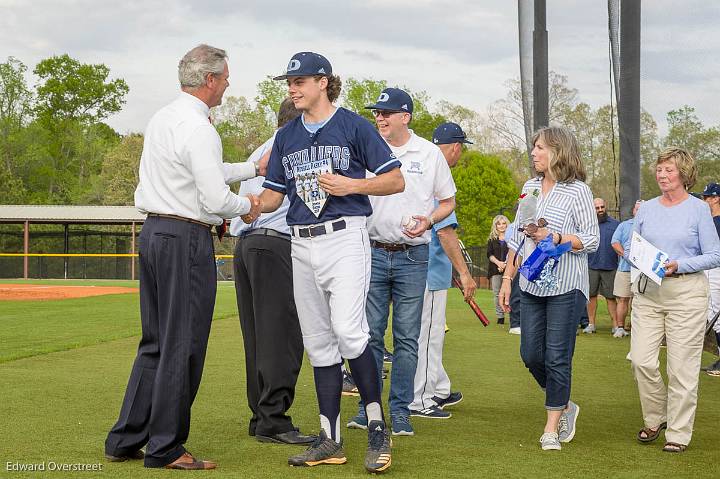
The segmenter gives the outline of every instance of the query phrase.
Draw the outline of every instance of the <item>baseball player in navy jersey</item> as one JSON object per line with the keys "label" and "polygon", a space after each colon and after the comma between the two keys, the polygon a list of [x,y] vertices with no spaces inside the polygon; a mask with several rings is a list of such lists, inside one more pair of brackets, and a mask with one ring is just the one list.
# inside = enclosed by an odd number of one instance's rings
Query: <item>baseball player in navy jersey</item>
{"label": "baseball player in navy jersey", "polygon": [[[450,414],[443,409],[458,403],[464,398],[459,391],[451,393],[451,383],[442,363],[442,357],[445,334],[447,293],[452,283],[452,271],[453,267],[458,271],[465,301],[471,300],[477,287],[464,260],[455,230],[458,226],[457,218],[454,212],[444,220],[433,225],[428,265],[427,284],[425,291],[421,327],[418,342],[418,364],[414,380],[414,399],[410,406],[411,416],[429,418],[449,418]],[[462,145],[469,142],[460,126],[455,123],[448,122],[440,125],[434,130],[432,140],[441,150],[450,169],[456,165],[462,152]]]}
{"label": "baseball player in navy jersey", "polygon": [[[287,195],[290,201],[287,218],[292,234],[292,258],[294,294],[306,352],[313,367],[319,407],[321,430],[317,440],[303,453],[289,458],[289,465],[312,466],[320,464],[344,464],[346,460],[340,437],[340,403],[342,387],[341,358],[348,359],[369,419],[368,440],[365,467],[369,472],[381,472],[391,466],[390,442],[381,405],[377,368],[370,348],[365,306],[370,277],[370,246],[365,219],[373,212],[367,195],[388,195],[402,191],[405,185],[399,162],[371,124],[357,114],[333,105],[340,93],[341,83],[324,56],[310,52],[302,52],[292,56],[285,74],[274,79],[287,80],[289,96],[302,114],[277,133],[268,165],[261,202],[263,212],[275,211]],[[301,172],[307,175],[315,172],[327,198],[302,198],[296,180]],[[375,177],[366,179],[367,170],[375,173]]]}
{"label": "baseball player in navy jersey", "polygon": [[[372,271],[367,303],[367,316],[370,329],[370,341],[378,370],[382,368],[385,333],[388,325],[389,303],[392,298],[393,363],[390,384],[389,405],[393,435],[414,435],[409,419],[409,406],[413,399],[413,383],[417,367],[418,341],[428,265],[428,245],[431,239],[430,230],[434,223],[447,217],[455,207],[455,185],[448,165],[439,148],[428,141],[414,134],[408,127],[412,117],[413,107],[412,99],[405,91],[395,88],[386,88],[381,93],[376,103],[367,107],[372,109],[379,132],[402,164],[401,170],[405,178],[406,188],[401,194],[371,198],[373,213],[368,223],[372,254]],[[368,423],[362,405],[357,415],[348,423],[348,427],[365,428]],[[380,372],[376,380],[382,385]]]}

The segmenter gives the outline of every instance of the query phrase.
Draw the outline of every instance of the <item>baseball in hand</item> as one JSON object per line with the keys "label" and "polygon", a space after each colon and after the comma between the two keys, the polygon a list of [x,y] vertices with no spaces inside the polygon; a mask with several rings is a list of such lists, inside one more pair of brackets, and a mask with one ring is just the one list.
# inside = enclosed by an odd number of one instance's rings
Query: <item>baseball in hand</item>
{"label": "baseball in hand", "polygon": [[407,231],[412,230],[416,228],[419,222],[410,215],[407,215],[402,217],[401,222],[401,227],[405,230]]}

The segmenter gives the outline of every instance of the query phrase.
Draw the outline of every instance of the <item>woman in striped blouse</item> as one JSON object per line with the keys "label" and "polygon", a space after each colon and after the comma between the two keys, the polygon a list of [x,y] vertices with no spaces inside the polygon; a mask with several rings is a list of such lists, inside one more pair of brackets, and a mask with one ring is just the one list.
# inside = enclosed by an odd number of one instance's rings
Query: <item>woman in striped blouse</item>
{"label": "woman in striped blouse", "polygon": [[582,310],[586,307],[589,285],[587,254],[596,251],[599,240],[599,230],[590,189],[583,181],[586,177],[577,141],[572,133],[564,127],[545,127],[535,133],[533,140],[532,161],[538,176],[527,181],[521,193],[538,196],[536,222],[543,218],[548,226],[519,229],[525,225],[515,225],[513,236],[508,238],[509,251],[499,299],[505,310],[509,311],[511,282],[518,269],[514,259],[525,235],[525,246],[530,245],[523,256],[527,258],[536,243],[550,236],[555,244],[570,242],[573,249],[560,257],[554,271],[557,281],[555,285],[527,281],[524,277],[520,277],[521,299],[521,356],[526,366],[546,394],[545,407],[547,414],[547,422],[540,440],[543,450],[559,450],[562,442],[569,442],[574,436],[579,407],[570,400],[571,366],[577,327]]}

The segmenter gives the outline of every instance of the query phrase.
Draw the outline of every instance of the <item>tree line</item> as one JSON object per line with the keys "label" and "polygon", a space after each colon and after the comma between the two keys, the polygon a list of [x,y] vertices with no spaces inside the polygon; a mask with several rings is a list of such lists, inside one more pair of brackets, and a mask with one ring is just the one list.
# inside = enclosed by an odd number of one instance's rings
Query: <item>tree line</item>
{"label": "tree line", "polygon": [[[12,56],[0,65],[0,188],[0,204],[51,204],[132,205],[143,141],[142,133],[120,135],[103,121],[123,108],[129,88],[124,79],[111,79],[109,68],[102,64],[84,64],[66,55],[41,60],[32,71],[38,81],[30,87],[25,80],[27,66]],[[502,213],[510,217],[520,187],[530,174],[518,80],[508,80],[506,97],[495,102],[482,114],[466,107],[434,99],[425,91],[414,92],[400,85],[413,96],[415,107],[411,128],[420,136],[429,139],[435,127],[444,120],[460,123],[474,144],[466,149],[453,173],[458,188],[457,207],[461,237],[467,245],[485,245],[493,216]],[[588,173],[588,182],[596,195],[606,198],[611,211],[616,205],[619,182],[619,148],[617,118],[610,105],[594,108],[578,100],[578,91],[569,85],[566,77],[551,72],[550,83],[550,121],[566,125],[577,134]],[[641,190],[645,199],[658,194],[652,164],[659,148],[670,144],[687,148],[695,155],[700,165],[701,177],[696,188],[719,176],[720,128],[703,126],[692,107],[683,106],[668,113],[668,136],[660,138],[655,120],[643,110],[641,120]],[[257,95],[253,98],[227,96],[223,104],[212,111],[213,121],[222,140],[225,162],[244,161],[254,149],[265,141],[275,129],[277,108],[286,95],[286,85],[268,78],[257,84]],[[373,121],[371,113],[363,107],[373,102],[388,83],[384,80],[345,78],[339,104]]]}

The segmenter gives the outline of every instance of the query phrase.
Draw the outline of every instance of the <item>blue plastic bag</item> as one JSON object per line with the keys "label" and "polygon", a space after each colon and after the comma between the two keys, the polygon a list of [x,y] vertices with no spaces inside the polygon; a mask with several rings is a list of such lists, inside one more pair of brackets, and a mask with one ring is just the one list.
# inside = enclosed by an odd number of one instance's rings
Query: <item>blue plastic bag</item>
{"label": "blue plastic bag", "polygon": [[544,280],[549,280],[552,272],[556,266],[560,256],[571,249],[571,242],[567,242],[559,245],[555,245],[552,240],[552,235],[548,235],[545,239],[541,240],[536,246],[536,248],[523,263],[519,269],[519,271],[528,281],[532,282],[538,280],[545,269],[547,269]]}

